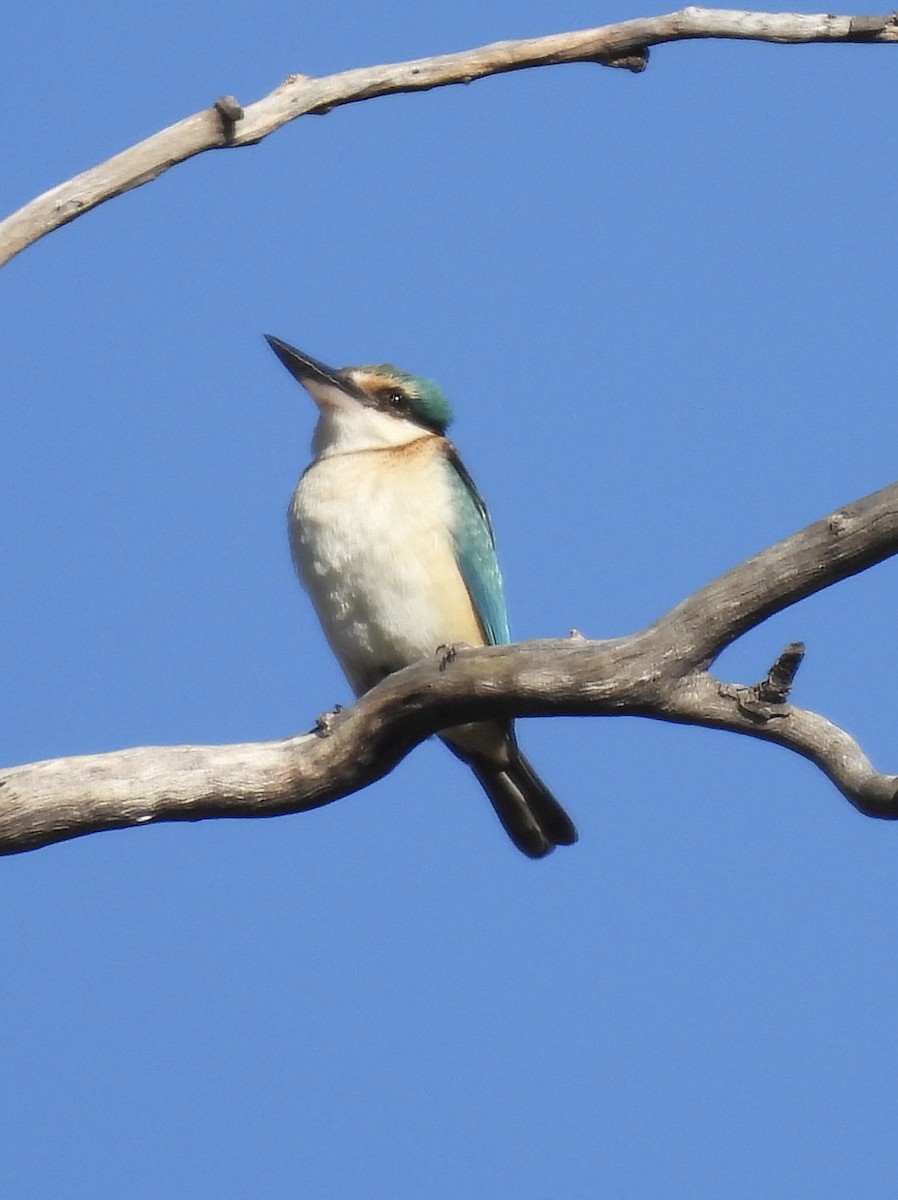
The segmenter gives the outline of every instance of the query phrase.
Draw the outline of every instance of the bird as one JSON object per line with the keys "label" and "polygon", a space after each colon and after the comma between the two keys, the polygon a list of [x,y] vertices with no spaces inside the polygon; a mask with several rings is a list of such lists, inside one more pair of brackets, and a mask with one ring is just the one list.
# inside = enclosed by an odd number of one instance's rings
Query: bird
{"label": "bird", "polygon": [[[272,335],[264,336],[279,360],[317,405],[318,417],[312,441],[312,460],[297,484],[288,511],[289,540],[294,564],[330,645],[357,697],[393,673],[446,647],[507,644],[510,640],[505,598],[489,513],[470,475],[446,433],[453,416],[450,403],[437,383],[384,364],[333,369]],[[458,725],[439,733],[449,750],[471,767],[513,843],[530,858],[542,858],[558,846],[576,843],[578,836],[574,823],[519,750],[512,720],[496,719]]]}

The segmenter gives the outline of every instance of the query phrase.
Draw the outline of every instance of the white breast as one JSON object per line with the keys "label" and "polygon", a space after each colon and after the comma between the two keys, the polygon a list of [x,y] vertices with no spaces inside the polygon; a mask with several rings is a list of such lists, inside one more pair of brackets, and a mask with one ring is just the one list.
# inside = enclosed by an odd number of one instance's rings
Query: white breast
{"label": "white breast", "polygon": [[396,669],[433,654],[440,645],[456,643],[483,644],[482,633],[458,567],[451,533],[454,495],[436,439],[426,438],[400,449],[334,455],[316,461],[303,476],[294,494],[290,510],[290,545],[301,581],[311,597],[327,637],[356,692],[362,692]]}

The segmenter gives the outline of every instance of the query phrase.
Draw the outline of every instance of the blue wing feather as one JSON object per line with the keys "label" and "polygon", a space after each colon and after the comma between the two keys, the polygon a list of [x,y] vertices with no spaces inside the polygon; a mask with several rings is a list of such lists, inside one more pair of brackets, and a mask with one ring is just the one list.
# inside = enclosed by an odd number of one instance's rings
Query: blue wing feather
{"label": "blue wing feather", "polygon": [[467,470],[453,447],[448,443],[448,464],[452,470],[457,499],[456,523],[453,534],[459,568],[483,629],[487,644],[507,644],[510,639],[503,586],[497,558],[491,521],[484,502]]}

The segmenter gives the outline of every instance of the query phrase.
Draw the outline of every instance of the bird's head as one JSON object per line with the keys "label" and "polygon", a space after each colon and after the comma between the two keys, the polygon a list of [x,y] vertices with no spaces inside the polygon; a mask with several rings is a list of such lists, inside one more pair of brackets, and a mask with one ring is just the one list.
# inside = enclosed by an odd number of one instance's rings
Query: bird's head
{"label": "bird's head", "polygon": [[316,456],[360,450],[400,446],[428,435],[443,436],[452,418],[451,407],[442,390],[432,381],[406,373],[388,364],[372,365],[334,369],[306,355],[279,339],[266,334],[269,345],[290,373],[308,392],[319,408],[319,420],[313,444]]}

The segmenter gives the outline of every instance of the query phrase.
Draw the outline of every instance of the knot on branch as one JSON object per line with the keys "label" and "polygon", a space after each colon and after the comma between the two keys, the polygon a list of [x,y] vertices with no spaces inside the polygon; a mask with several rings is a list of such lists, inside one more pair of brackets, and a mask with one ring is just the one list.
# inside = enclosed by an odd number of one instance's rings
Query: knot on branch
{"label": "knot on branch", "polygon": [[614,68],[626,69],[633,73],[641,73],[648,67],[650,51],[648,46],[632,50],[620,55],[609,54],[605,55],[596,55],[593,61],[601,65]]}
{"label": "knot on branch", "polygon": [[749,687],[723,687],[721,692],[734,698],[741,712],[753,720],[763,722],[788,715],[787,701],[796,674],[805,654],[805,645],[799,641],[789,644],[770,667],[766,679]]}
{"label": "knot on branch", "polygon": [[755,686],[759,700],[766,703],[780,704],[785,703],[793,684],[795,676],[806,652],[804,642],[794,642],[789,644],[772,665],[765,680]]}
{"label": "knot on branch", "polygon": [[898,14],[894,13],[888,15],[860,16],[850,17],[848,34],[845,40],[858,42],[875,41],[892,26],[898,25]]}
{"label": "knot on branch", "polygon": [[233,140],[236,122],[242,119],[245,111],[233,95],[223,95],[216,100],[213,107],[220,117],[224,136],[227,141]]}

